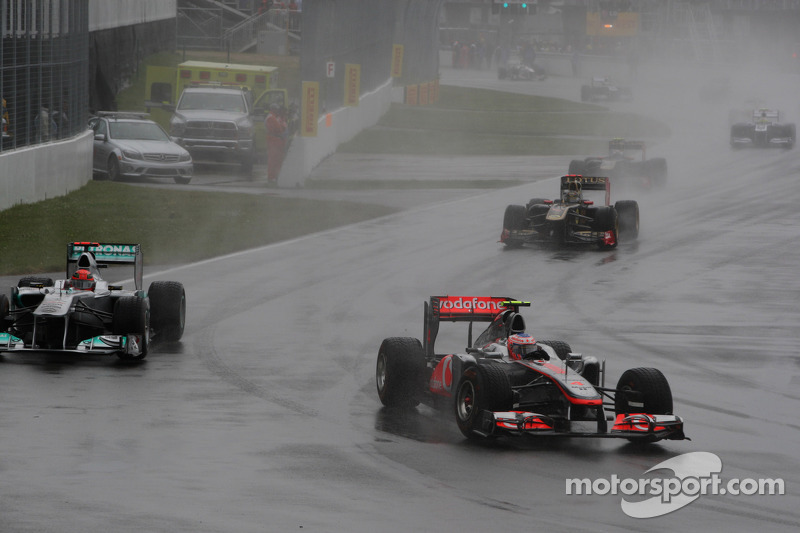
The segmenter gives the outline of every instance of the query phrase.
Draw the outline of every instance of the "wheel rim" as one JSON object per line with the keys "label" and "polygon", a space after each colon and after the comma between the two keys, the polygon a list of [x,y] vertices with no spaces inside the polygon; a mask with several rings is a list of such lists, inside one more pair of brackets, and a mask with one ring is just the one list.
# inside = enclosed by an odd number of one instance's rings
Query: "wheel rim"
{"label": "wheel rim", "polygon": [[469,420],[472,414],[474,407],[475,390],[472,381],[465,381],[459,388],[457,399],[457,413],[460,420],[465,421]]}
{"label": "wheel rim", "polygon": [[377,385],[379,392],[383,392],[385,390],[386,380],[386,357],[384,353],[379,354],[376,370],[376,379]]}
{"label": "wheel rim", "polygon": [[118,162],[113,159],[109,160],[108,176],[111,181],[117,181],[119,178],[119,169]]}

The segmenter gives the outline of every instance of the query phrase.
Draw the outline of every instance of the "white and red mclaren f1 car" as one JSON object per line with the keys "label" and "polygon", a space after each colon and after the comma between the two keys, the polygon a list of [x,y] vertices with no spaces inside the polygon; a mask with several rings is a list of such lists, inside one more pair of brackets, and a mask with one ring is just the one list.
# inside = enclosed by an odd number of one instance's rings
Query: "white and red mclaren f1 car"
{"label": "white and red mclaren f1 car", "polygon": [[[424,305],[424,344],[415,338],[399,337],[385,338],[379,349],[376,372],[377,390],[381,401],[386,407],[412,408],[421,403],[446,411],[451,410],[462,433],[469,438],[523,435],[616,438],[648,442],[685,439],[682,419],[672,414],[673,402],[670,386],[662,373],[654,368],[632,368],[622,374],[615,388],[605,387],[605,363],[592,356],[574,353],[564,341],[537,341],[525,332],[525,322],[518,309],[531,303],[502,297],[432,296]],[[468,343],[464,353],[437,353],[434,347],[441,322],[468,322]],[[489,326],[472,341],[472,327],[474,322],[488,322]]]}

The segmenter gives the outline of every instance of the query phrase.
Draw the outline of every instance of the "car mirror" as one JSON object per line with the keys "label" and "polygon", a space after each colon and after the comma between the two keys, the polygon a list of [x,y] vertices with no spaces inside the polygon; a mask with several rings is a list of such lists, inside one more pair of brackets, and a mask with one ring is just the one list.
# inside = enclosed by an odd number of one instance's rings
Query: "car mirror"
{"label": "car mirror", "polygon": [[94,140],[99,141],[106,141],[106,135],[101,133],[99,134],[95,134],[94,136]]}

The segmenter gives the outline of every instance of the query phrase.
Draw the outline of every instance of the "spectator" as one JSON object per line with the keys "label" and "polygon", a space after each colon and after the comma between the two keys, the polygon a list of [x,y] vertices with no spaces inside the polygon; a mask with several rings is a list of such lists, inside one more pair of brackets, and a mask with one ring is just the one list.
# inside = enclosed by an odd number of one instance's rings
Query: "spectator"
{"label": "spectator", "polygon": [[287,133],[288,128],[285,118],[282,116],[280,104],[272,104],[268,115],[265,122],[267,138],[267,154],[268,182],[271,184],[277,184],[278,179],[285,153]]}

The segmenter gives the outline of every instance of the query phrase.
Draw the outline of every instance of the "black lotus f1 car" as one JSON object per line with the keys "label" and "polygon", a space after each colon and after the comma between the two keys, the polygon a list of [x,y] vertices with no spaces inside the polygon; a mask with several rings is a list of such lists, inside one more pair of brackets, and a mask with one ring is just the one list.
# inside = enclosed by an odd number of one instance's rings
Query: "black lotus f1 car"
{"label": "black lotus f1 car", "polygon": [[794,123],[781,123],[779,111],[762,108],[754,110],[752,118],[749,122],[736,123],[731,126],[730,137],[730,143],[733,148],[752,147],[780,147],[789,149],[793,147],[796,141],[796,128]]}
{"label": "black lotus f1 car", "polygon": [[[617,438],[648,442],[685,439],[682,419],[672,414],[673,402],[670,386],[662,373],[654,368],[633,368],[623,372],[614,388],[605,387],[605,363],[592,356],[574,353],[568,343],[561,341],[532,341],[526,356],[513,356],[507,341],[525,330],[525,322],[518,309],[530,303],[498,297],[433,296],[424,306],[423,344],[417,338],[393,337],[384,339],[378,351],[376,370],[377,393],[384,406],[392,408],[412,408],[422,403],[440,410],[452,412],[460,431],[469,439],[505,436],[551,436]],[[434,347],[441,322],[469,323],[466,351],[437,353]],[[489,322],[488,327],[472,342],[472,325],[477,322]]]}
{"label": "black lotus f1 car", "polygon": [[[116,354],[121,360],[140,360],[146,358],[152,338],[174,342],[182,338],[185,322],[186,301],[183,284],[172,281],[153,281],[146,293],[142,287],[142,253],[139,244],[75,242],[67,244],[66,278],[55,281],[49,277],[29,276],[21,278],[16,286],[11,288],[10,298],[5,294],[0,294],[0,352],[64,352],[80,354]],[[126,290],[103,279],[100,273],[101,268],[125,264],[134,266],[134,290]]]}
{"label": "black lotus f1 car", "polygon": [[[510,205],[506,208],[500,241],[508,247],[517,247],[527,244],[544,243],[567,244],[593,244],[602,249],[614,249],[620,239],[633,240],[638,239],[639,227],[639,203],[629,199],[610,204],[610,179],[606,177],[595,177],[575,175],[561,176],[560,186],[561,192],[560,199],[555,201],[541,198],[531,199],[527,205]],[[604,205],[595,206],[593,200],[583,198],[583,192],[592,190],[605,191]]]}
{"label": "black lotus f1 car", "polygon": [[[648,190],[665,186],[667,178],[667,163],[665,158],[646,159],[646,143],[642,141],[631,141],[617,138],[609,141],[609,154],[603,157],[595,156],[586,158],[582,160],[571,160],[567,173],[592,176],[605,176],[613,179],[615,185],[632,185],[640,189]],[[642,154],[639,161],[633,156],[638,153]]]}

